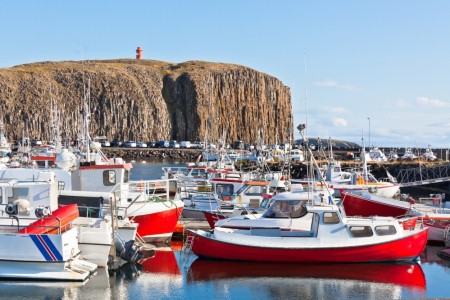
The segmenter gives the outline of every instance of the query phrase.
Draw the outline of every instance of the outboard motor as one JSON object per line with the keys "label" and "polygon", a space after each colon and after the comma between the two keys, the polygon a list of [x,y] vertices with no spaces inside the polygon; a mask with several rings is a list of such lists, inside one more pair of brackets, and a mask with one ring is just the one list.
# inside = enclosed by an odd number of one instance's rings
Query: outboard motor
{"label": "outboard motor", "polygon": [[127,262],[132,263],[139,263],[145,260],[154,256],[155,256],[155,252],[154,248],[142,246],[139,246],[135,245],[133,240],[129,240],[131,241],[126,242],[121,246],[124,246],[117,249],[117,250],[119,254],[119,257]]}
{"label": "outboard motor", "polygon": [[128,262],[135,262],[135,256],[137,255],[136,250],[134,247],[134,241],[132,240],[125,242],[124,246],[123,244],[123,249],[120,251],[119,256],[122,259]]}

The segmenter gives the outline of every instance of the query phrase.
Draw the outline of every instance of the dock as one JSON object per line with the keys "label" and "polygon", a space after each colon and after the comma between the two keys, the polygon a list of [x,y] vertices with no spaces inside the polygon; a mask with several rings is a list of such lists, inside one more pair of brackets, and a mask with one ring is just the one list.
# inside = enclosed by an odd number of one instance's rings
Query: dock
{"label": "dock", "polygon": [[173,240],[177,241],[181,241],[185,239],[187,235],[187,232],[189,229],[194,230],[199,230],[197,229],[208,231],[206,230],[211,230],[211,229],[208,223],[205,219],[204,219],[182,218],[178,221],[178,222],[173,234],[172,239]]}

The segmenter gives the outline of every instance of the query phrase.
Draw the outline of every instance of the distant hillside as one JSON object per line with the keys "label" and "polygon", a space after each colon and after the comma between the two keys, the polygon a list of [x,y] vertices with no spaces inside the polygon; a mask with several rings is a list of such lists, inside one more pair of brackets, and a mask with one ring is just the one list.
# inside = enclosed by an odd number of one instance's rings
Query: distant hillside
{"label": "distant hillside", "polygon": [[228,143],[236,139],[255,143],[260,128],[265,142],[274,143],[276,134],[279,140],[286,139],[291,117],[291,97],[289,88],[276,78],[249,68],[239,65],[193,61],[178,64],[149,60],[119,59],[120,60],[48,62],[28,64],[0,70],[0,108],[8,139],[16,139],[22,136],[22,131],[28,123],[28,136],[47,140],[50,135],[50,99],[56,100],[62,121],[61,135],[71,138],[76,137],[80,121],[81,100],[89,80],[91,87],[91,136],[99,135],[126,140],[188,140],[203,139],[207,133],[210,140],[215,141],[226,131]]}

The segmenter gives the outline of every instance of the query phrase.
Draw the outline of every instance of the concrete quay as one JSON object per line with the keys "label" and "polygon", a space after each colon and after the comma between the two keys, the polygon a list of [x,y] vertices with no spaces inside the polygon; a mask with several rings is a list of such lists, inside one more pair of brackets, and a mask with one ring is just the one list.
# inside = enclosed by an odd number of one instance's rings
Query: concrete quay
{"label": "concrete quay", "polygon": [[199,230],[197,229],[208,231],[206,230],[211,230],[211,229],[208,223],[205,219],[183,218],[181,218],[178,222],[173,234],[172,239],[172,240],[179,241],[185,240],[186,236],[187,236],[187,232],[189,229],[194,230]]}

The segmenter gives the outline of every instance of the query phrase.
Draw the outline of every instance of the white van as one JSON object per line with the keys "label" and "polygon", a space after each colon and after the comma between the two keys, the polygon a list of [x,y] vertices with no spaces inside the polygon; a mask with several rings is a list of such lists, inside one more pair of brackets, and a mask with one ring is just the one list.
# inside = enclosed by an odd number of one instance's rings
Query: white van
{"label": "white van", "polygon": [[180,148],[191,148],[191,144],[190,141],[181,141],[180,144]]}

